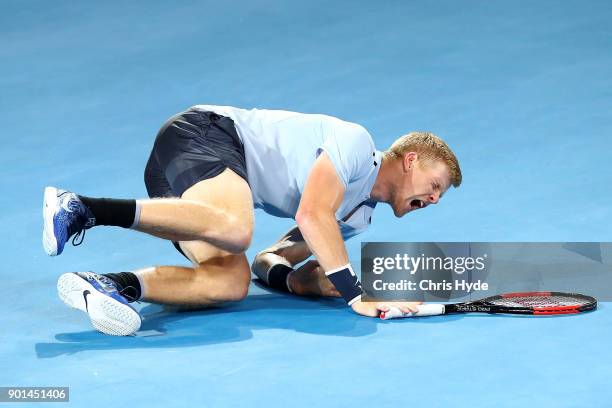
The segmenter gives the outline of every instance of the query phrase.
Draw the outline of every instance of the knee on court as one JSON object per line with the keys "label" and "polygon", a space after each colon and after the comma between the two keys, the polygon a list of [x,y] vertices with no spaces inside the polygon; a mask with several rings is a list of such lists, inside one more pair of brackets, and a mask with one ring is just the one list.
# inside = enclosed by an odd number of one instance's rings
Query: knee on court
{"label": "knee on court", "polygon": [[220,284],[212,285],[208,285],[204,282],[201,295],[203,300],[214,303],[229,302],[242,301],[248,294],[248,290],[250,282],[250,274],[247,278],[231,278]]}
{"label": "knee on court", "polygon": [[223,297],[218,301],[240,301],[247,297],[248,293],[248,289],[249,285],[248,284],[238,284],[226,293],[220,297]]}
{"label": "knee on court", "polygon": [[250,267],[245,255],[231,255],[221,253],[216,256],[209,256],[209,258],[201,262],[195,267],[196,277],[193,288],[200,295],[195,295],[213,303],[229,301],[239,301],[243,299],[247,296],[251,277]]}

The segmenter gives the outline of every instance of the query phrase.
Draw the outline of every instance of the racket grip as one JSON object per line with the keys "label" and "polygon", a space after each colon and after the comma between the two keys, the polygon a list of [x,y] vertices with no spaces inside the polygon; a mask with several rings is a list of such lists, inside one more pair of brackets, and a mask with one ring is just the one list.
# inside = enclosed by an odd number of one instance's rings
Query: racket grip
{"label": "racket grip", "polygon": [[443,315],[445,312],[445,308],[444,304],[422,304],[417,306],[418,312],[413,315],[416,316],[424,316]]}
{"label": "racket grip", "polygon": [[380,312],[380,319],[386,320],[395,318],[412,317],[421,317],[426,316],[441,315],[445,313],[445,308],[443,304],[422,304],[417,306],[419,312],[413,313],[403,313],[399,308],[395,307],[391,307],[388,312]]}

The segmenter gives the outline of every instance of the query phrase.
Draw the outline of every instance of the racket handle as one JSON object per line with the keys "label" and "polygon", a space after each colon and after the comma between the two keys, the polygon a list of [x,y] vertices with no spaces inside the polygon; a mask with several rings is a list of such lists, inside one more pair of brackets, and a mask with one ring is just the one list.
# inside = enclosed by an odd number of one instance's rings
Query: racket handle
{"label": "racket handle", "polygon": [[422,316],[426,316],[443,315],[445,312],[445,304],[422,304],[417,306],[418,312],[413,315],[418,317]]}
{"label": "racket handle", "polygon": [[413,313],[403,313],[399,308],[395,307],[391,307],[389,311],[380,313],[380,319],[386,320],[395,318],[410,317],[418,317],[438,315],[443,315],[445,311],[445,306],[442,304],[422,304],[417,306],[419,312]]}

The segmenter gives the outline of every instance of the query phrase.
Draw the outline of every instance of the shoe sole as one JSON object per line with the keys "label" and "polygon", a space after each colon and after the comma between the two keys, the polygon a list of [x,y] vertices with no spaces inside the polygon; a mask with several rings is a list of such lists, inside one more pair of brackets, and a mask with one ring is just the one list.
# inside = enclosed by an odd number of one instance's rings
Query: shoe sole
{"label": "shoe sole", "polygon": [[57,189],[53,187],[46,187],[44,191],[43,212],[43,228],[42,241],[45,252],[50,256],[54,256],[58,255],[57,250],[57,241],[54,232],[54,227],[53,218],[58,209]]}
{"label": "shoe sole", "polygon": [[60,276],[58,280],[57,287],[59,298],[68,306],[80,310],[87,313],[94,328],[103,333],[118,336],[127,336],[136,332],[140,327],[142,321],[140,316],[133,308],[99,292],[88,282],[84,279],[73,273],[67,273]]}

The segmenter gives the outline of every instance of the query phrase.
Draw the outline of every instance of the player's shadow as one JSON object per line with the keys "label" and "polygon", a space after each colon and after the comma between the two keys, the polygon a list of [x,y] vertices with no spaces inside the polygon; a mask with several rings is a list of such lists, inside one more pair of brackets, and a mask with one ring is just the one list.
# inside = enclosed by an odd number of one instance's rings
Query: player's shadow
{"label": "player's shadow", "polygon": [[[180,347],[192,347],[243,341],[252,338],[254,330],[281,329],[311,334],[352,337],[365,336],[376,332],[378,324],[388,324],[392,322],[359,316],[352,312],[341,299],[320,298],[312,299],[268,291],[267,293],[251,295],[241,302],[197,310],[182,310],[178,308],[155,305],[148,305],[140,310],[143,320],[141,328],[135,336],[121,337],[105,335],[93,330],[70,333],[60,333],[55,336],[57,342],[35,344],[36,355],[40,358],[51,358],[91,350]],[[454,317],[418,319],[418,324],[440,323]],[[393,320],[393,324],[415,324],[417,319]]]}

